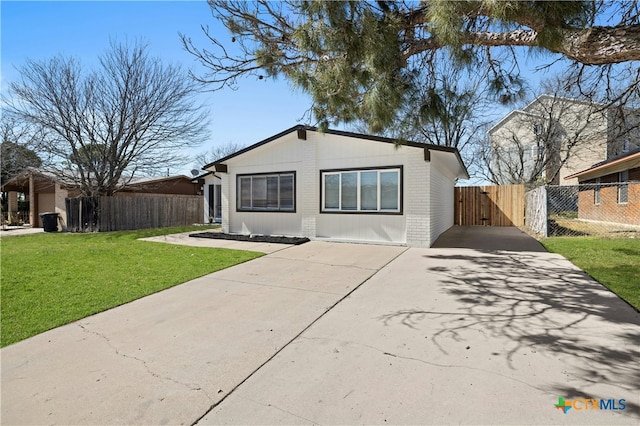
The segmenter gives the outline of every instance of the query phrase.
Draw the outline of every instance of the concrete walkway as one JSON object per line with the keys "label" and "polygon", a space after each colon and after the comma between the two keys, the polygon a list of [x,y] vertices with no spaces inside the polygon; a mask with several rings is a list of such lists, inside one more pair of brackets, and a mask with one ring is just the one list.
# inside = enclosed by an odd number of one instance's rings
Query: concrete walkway
{"label": "concrete walkway", "polygon": [[[2,349],[2,424],[365,424],[640,424],[640,314],[563,258],[543,251],[515,228],[453,229],[447,236],[450,247],[427,249],[317,242],[290,247]],[[626,410],[582,410],[586,398],[625,402]],[[559,397],[577,404],[566,414],[555,408]],[[510,241],[507,246],[494,244],[497,240]]]}
{"label": "concrete walkway", "polygon": [[0,230],[0,238],[12,236],[30,235],[31,234],[44,233],[44,228],[18,227],[14,227],[10,226]]}
{"label": "concrete walkway", "polygon": [[[192,246],[197,247],[224,248],[231,249],[253,251],[264,253],[273,253],[290,247],[292,245],[284,244],[264,243],[228,240],[201,238],[195,238],[189,237],[190,234],[197,233],[192,231],[183,233],[166,235],[153,237],[143,238],[140,240]],[[212,232],[210,229],[203,232]]]}

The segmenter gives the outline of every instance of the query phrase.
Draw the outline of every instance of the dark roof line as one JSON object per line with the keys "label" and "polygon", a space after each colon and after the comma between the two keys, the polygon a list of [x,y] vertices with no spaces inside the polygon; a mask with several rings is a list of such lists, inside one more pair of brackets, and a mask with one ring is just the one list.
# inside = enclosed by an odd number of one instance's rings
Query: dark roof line
{"label": "dark roof line", "polygon": [[[386,143],[390,143],[439,151],[452,153],[455,154],[466,175],[469,176],[466,166],[463,161],[458,150],[456,148],[410,141],[402,141],[398,139],[372,135],[361,134],[338,130],[327,129],[321,133],[362,139]],[[217,164],[221,164],[230,159],[243,154],[282,137],[295,131],[302,130],[320,132],[317,127],[302,125],[296,125],[279,133],[261,141],[240,150],[206,165],[202,168],[206,169]]]}
{"label": "dark roof line", "polygon": [[195,183],[196,182],[199,180],[204,178],[210,175],[212,175],[216,176],[215,173],[216,172],[210,171],[207,172],[191,178],[191,181]]}
{"label": "dark roof line", "polygon": [[233,153],[203,166],[205,170],[214,165],[223,163],[223,162],[252,150],[270,142],[297,130],[302,129],[311,130],[303,125],[297,125],[270,137]]}

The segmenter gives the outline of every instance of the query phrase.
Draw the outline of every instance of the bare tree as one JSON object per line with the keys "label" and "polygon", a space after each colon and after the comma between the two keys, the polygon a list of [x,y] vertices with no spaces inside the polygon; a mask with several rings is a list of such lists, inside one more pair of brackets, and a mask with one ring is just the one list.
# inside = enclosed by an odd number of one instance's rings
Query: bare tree
{"label": "bare tree", "polygon": [[513,111],[490,129],[487,136],[478,147],[477,156],[486,163],[485,177],[497,184],[524,184],[531,187],[543,184],[557,184],[565,182],[565,177],[636,146],[640,116],[637,99],[625,98],[625,104],[614,107],[606,103],[577,99],[579,88],[570,84],[571,80],[566,78],[558,78],[542,86],[544,93],[521,109]]}
{"label": "bare tree", "polygon": [[[490,80],[486,74],[471,71],[461,68],[450,68],[447,63],[444,52],[438,52],[432,62],[426,63],[414,78],[425,83],[416,82],[407,101],[399,112],[394,129],[399,127],[398,136],[403,139],[457,148],[462,156],[467,166],[472,173],[479,167],[478,159],[475,155],[476,147],[489,123],[495,119],[490,101]],[[522,96],[525,87],[521,87],[515,96]]]}
{"label": "bare tree", "polygon": [[21,80],[10,84],[10,110],[23,120],[46,131],[36,150],[43,155],[47,167],[64,181],[78,186],[84,195],[112,195],[125,185],[136,175],[152,173],[185,163],[183,149],[199,145],[206,135],[206,114],[195,100],[198,87],[179,66],[165,65],[158,59],[148,56],[147,45],[138,42],[131,45],[112,42],[110,48],[99,59],[99,69],[86,71],[76,59],[60,56],[41,62],[29,60],[20,68]]}
{"label": "bare tree", "polygon": [[246,145],[241,144],[236,142],[229,142],[225,144],[219,144],[215,145],[208,150],[201,152],[194,157],[195,164],[195,168],[201,169],[205,166],[215,161],[232,154],[244,148]]}
{"label": "bare tree", "polygon": [[41,136],[34,128],[19,120],[14,116],[3,110],[0,114],[0,136],[1,140],[0,161],[0,182],[4,183],[16,175],[27,167],[41,167],[42,161],[33,149],[39,142]]}

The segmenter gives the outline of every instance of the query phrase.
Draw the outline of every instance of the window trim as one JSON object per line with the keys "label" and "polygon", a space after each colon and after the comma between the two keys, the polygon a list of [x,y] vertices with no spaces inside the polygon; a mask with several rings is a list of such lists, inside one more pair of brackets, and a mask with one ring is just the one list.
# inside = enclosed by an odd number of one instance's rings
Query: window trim
{"label": "window trim", "polygon": [[[236,174],[236,189],[235,193],[236,199],[236,212],[265,213],[296,213],[297,209],[297,180],[296,171],[271,172],[242,174]],[[241,178],[266,177],[278,176],[278,191],[280,191],[280,176],[289,175],[293,177],[293,209],[283,209],[279,207],[277,209],[264,207],[265,208],[251,208],[241,207],[242,198],[240,182]],[[278,204],[280,204],[280,195],[278,195]]]}
{"label": "window trim", "polygon": [[[402,164],[393,166],[366,167],[354,168],[324,169],[319,171],[319,182],[320,186],[319,195],[319,214],[346,214],[385,215],[403,215],[404,183],[404,172]],[[325,183],[324,178],[325,174],[354,173],[358,173],[357,180],[357,206],[360,207],[361,202],[360,175],[361,172],[379,171],[383,172],[397,170],[399,174],[398,189],[398,210],[357,210],[324,209],[325,193]],[[380,179],[378,179],[378,206],[380,203]]]}
{"label": "window trim", "polygon": [[602,178],[599,177],[595,178],[594,197],[594,205],[600,205],[601,203],[601,179]]}
{"label": "window trim", "polygon": [[[618,173],[618,178],[619,184],[617,188],[617,204],[624,205],[628,204],[628,199],[629,183],[628,185],[629,177],[629,170],[625,170]],[[621,192],[624,187],[626,190],[626,200],[621,202]],[[623,177],[624,174],[627,177]]]}

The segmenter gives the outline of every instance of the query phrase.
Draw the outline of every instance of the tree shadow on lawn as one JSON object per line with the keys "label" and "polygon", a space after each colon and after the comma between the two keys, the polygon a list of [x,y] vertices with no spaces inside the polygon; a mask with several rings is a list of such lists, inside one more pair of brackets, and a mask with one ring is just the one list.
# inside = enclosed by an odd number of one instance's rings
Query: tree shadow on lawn
{"label": "tree shadow on lawn", "polygon": [[435,291],[450,301],[448,312],[408,309],[387,314],[381,318],[386,324],[396,320],[409,327],[416,327],[421,321],[430,321],[435,330],[434,343],[445,353],[444,344],[447,339],[464,340],[466,333],[482,333],[484,337],[506,351],[506,360],[509,368],[514,369],[514,356],[526,348],[536,349],[555,359],[571,376],[570,380],[579,379],[585,387],[583,391],[567,389],[567,383],[557,382],[544,390],[565,397],[575,396],[608,399],[610,395],[591,395],[588,390],[591,385],[608,384],[629,392],[626,413],[640,415],[640,407],[630,401],[638,396],[640,381],[640,314],[618,297],[560,256],[550,255],[542,257],[528,253],[484,252],[475,250],[467,255],[459,253],[426,255],[428,265],[425,271],[425,285],[436,286]]}
{"label": "tree shadow on lawn", "polygon": [[633,257],[637,256],[640,257],[640,250],[625,248],[613,248],[613,251],[622,253],[628,256],[633,256]]}

